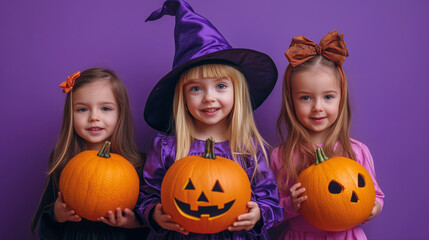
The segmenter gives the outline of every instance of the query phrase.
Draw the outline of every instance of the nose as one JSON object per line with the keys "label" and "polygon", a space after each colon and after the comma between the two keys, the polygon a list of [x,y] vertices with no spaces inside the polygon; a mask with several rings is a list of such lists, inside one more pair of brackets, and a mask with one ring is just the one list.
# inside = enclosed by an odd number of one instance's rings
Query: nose
{"label": "nose", "polygon": [[91,122],[95,122],[100,120],[100,119],[99,115],[97,111],[92,111],[90,112],[89,121]]}
{"label": "nose", "polygon": [[317,112],[321,112],[323,109],[323,104],[321,100],[315,100],[314,103],[313,107],[313,111]]}
{"label": "nose", "polygon": [[207,90],[204,95],[203,101],[206,102],[211,102],[215,101],[215,97],[212,91],[211,90]]}

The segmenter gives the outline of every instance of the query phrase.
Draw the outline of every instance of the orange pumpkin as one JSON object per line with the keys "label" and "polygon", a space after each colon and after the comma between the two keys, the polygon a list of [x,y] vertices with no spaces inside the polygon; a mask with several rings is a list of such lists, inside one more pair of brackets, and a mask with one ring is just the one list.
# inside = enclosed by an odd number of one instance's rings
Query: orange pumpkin
{"label": "orange pumpkin", "polygon": [[188,156],[177,161],[170,167],[164,177],[161,187],[161,201],[164,212],[172,216],[172,221],[177,223],[184,227],[187,231],[206,234],[211,233],[216,233],[224,230],[234,222],[236,221],[238,216],[248,212],[247,204],[251,198],[251,192],[250,183],[247,174],[240,165],[229,159],[221,157],[215,156],[214,151],[214,143],[213,139],[207,139],[204,156]]}
{"label": "orange pumpkin", "polygon": [[102,216],[107,217],[107,212],[112,210],[115,214],[118,207],[123,210],[126,208],[133,209],[137,201],[139,190],[139,178],[135,169],[131,163],[121,156],[113,153],[109,153],[110,146],[110,142],[106,142],[100,151],[90,150],[81,152],[70,160],[61,173],[59,187],[65,202],[69,208],[74,209],[78,215],[89,220],[96,221],[98,217]]}
{"label": "orange pumpkin", "polygon": [[316,163],[304,170],[298,177],[297,181],[306,189],[304,195],[307,195],[307,200],[303,202],[300,211],[301,215],[310,223],[316,227],[328,231],[341,231],[349,229],[361,223],[368,218],[372,211],[375,201],[375,191],[372,179],[367,170],[357,162],[345,157],[336,157],[328,159],[321,148],[316,150]]}

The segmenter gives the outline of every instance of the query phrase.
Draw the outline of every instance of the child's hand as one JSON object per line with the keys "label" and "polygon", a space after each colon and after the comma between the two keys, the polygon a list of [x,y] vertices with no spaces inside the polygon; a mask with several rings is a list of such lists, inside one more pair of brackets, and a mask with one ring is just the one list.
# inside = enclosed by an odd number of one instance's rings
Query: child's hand
{"label": "child's hand", "polygon": [[290,198],[293,210],[297,212],[298,212],[301,207],[301,203],[307,199],[307,196],[298,197],[305,192],[305,188],[299,188],[301,185],[301,183],[295,183],[290,189]]}
{"label": "child's hand", "polygon": [[74,210],[67,208],[67,206],[63,199],[61,192],[58,192],[58,197],[54,204],[54,212],[55,218],[57,222],[73,221],[76,222],[81,221],[81,217],[79,215],[78,216]]}
{"label": "child's hand", "polygon": [[251,201],[247,203],[248,208],[250,209],[249,212],[238,216],[237,221],[235,222],[230,226],[228,228],[229,232],[230,231],[251,230],[260,219],[261,218],[261,214],[260,209],[257,203],[252,201]]}
{"label": "child's hand", "polygon": [[103,217],[97,218],[97,220],[105,223],[111,226],[126,228],[136,228],[140,226],[140,225],[135,216],[134,212],[127,208],[126,207],[123,213],[122,212],[121,208],[117,208],[116,211],[116,216],[112,211],[108,211],[108,216],[107,218]]}
{"label": "child's hand", "polygon": [[368,222],[369,221],[376,217],[380,212],[381,210],[381,206],[379,202],[375,201],[374,206],[370,215],[364,222]]}
{"label": "child's hand", "polygon": [[171,217],[170,215],[166,214],[162,211],[162,207],[160,203],[159,203],[155,206],[152,217],[158,225],[165,229],[179,232],[183,234],[188,235],[189,233],[188,231],[184,230],[184,228],[178,224],[170,221]]}

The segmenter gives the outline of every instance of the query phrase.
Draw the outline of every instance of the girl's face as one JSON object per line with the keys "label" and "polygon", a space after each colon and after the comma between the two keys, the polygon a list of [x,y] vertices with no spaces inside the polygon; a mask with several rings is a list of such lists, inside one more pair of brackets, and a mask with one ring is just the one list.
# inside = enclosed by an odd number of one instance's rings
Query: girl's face
{"label": "girl's face", "polygon": [[185,102],[190,113],[195,119],[196,129],[205,130],[210,128],[215,131],[225,131],[228,125],[227,118],[233,108],[234,102],[233,82],[228,78],[199,78],[189,80],[184,84],[183,91],[184,89]]}
{"label": "girl's face", "polygon": [[105,141],[109,139],[113,133],[116,127],[118,121],[119,111],[117,102],[113,92],[111,83],[107,80],[99,80],[85,85],[73,92],[73,125],[76,133],[86,141],[88,150],[99,150]]}
{"label": "girl's face", "polygon": [[334,123],[338,116],[339,107],[341,95],[341,91],[338,80],[334,72],[329,68],[322,66],[317,66],[307,70],[298,72],[294,74],[291,84],[292,92],[292,97],[295,110],[299,122],[309,129],[313,140],[320,141],[325,137],[328,129]]}

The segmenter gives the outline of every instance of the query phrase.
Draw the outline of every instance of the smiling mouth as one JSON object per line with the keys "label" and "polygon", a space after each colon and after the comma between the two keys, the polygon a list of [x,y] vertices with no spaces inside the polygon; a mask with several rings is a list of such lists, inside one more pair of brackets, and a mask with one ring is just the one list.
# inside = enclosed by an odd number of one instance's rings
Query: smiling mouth
{"label": "smiling mouth", "polygon": [[198,210],[195,211],[190,209],[190,204],[185,203],[175,198],[175,202],[177,207],[184,213],[191,216],[198,218],[200,218],[204,216],[209,216],[210,218],[217,217],[225,213],[231,208],[235,201],[236,200],[233,200],[229,202],[224,205],[224,208],[220,209],[216,206],[200,206],[199,205]]}
{"label": "smiling mouth", "polygon": [[316,118],[310,118],[314,121],[321,121],[326,118],[324,117],[318,117]]}
{"label": "smiling mouth", "polygon": [[211,108],[209,109],[203,109],[203,112],[207,112],[210,113],[215,112],[221,108]]}
{"label": "smiling mouth", "polygon": [[92,128],[88,128],[89,131],[98,131],[104,129],[99,127],[94,127]]}

